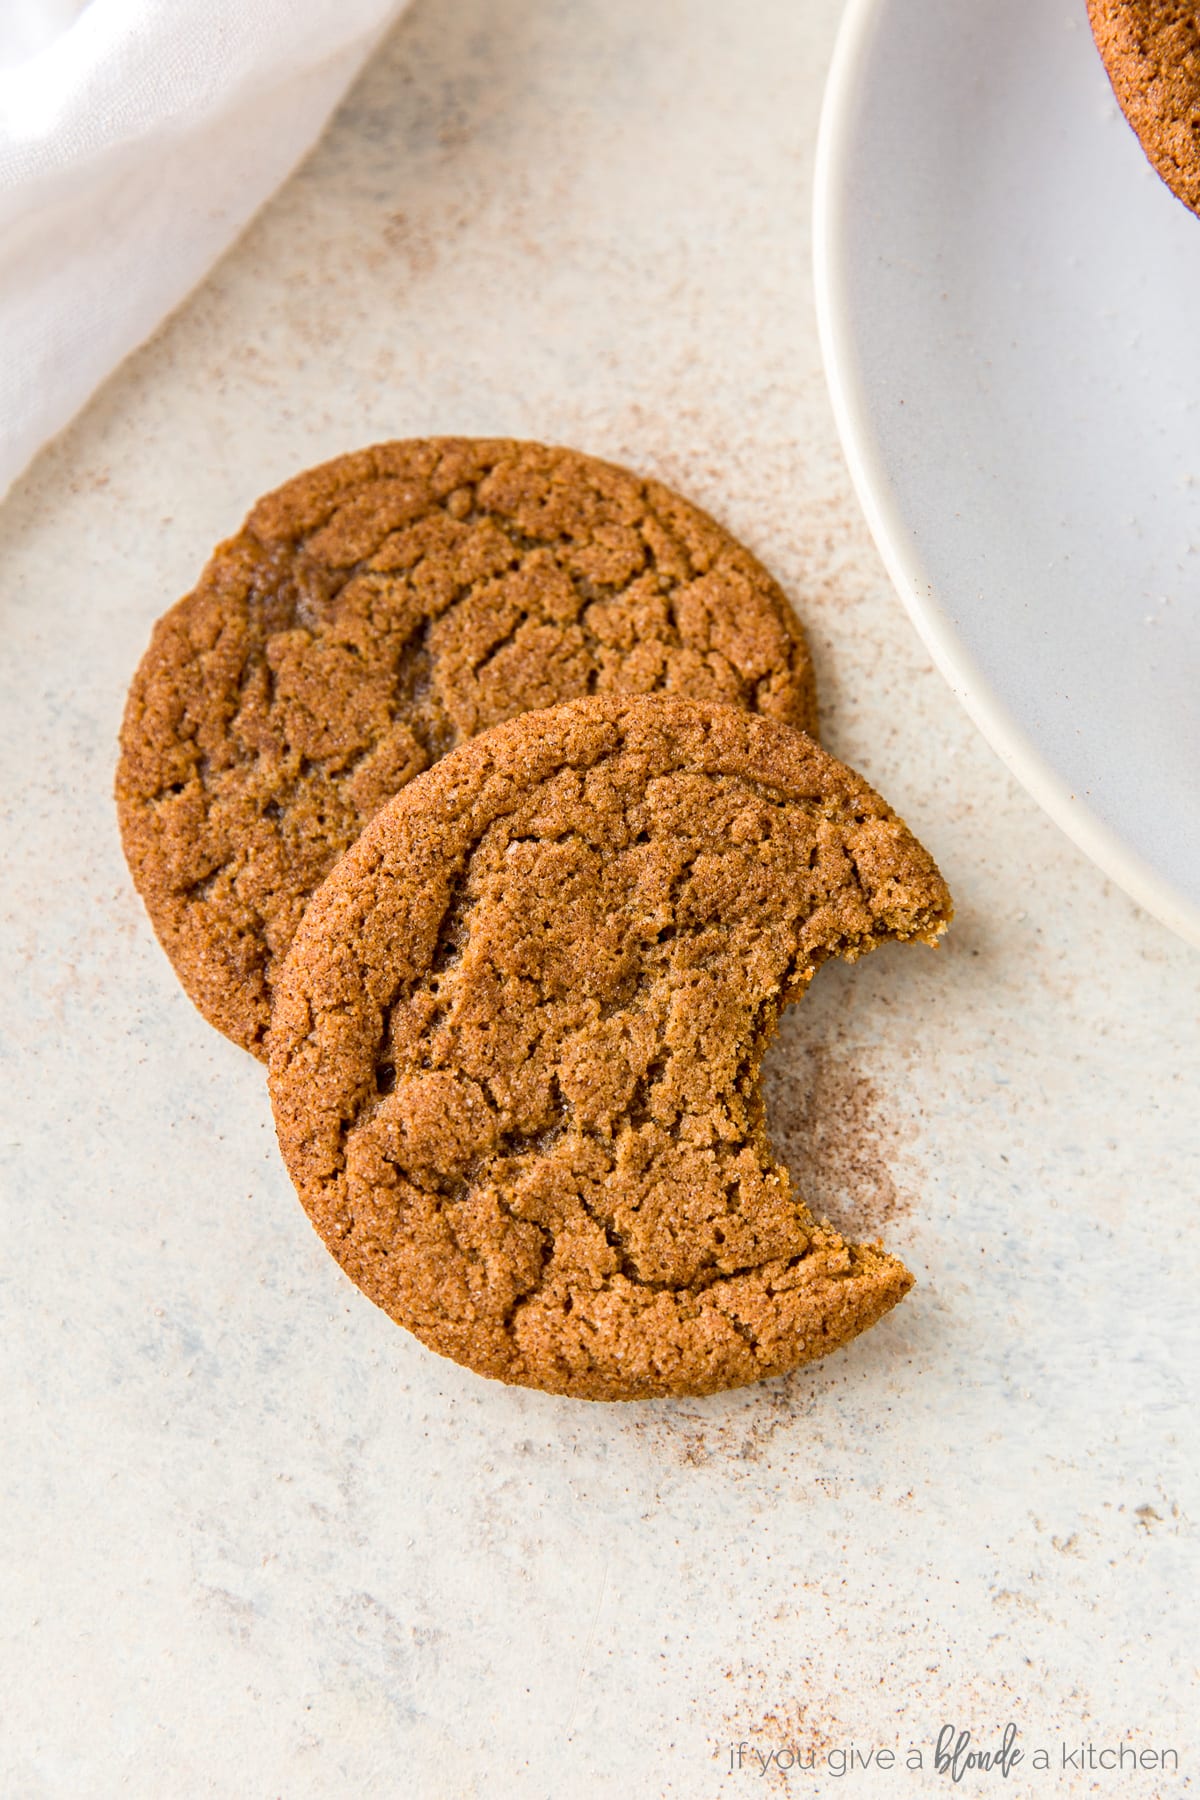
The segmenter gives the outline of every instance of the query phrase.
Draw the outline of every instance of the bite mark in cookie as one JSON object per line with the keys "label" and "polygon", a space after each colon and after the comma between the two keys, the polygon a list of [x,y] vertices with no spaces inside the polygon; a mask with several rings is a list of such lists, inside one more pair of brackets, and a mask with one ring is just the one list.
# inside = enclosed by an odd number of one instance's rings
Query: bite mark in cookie
{"label": "bite mark in cookie", "polygon": [[328,1247],[366,1294],[433,1348],[488,1376],[597,1400],[708,1392],[784,1371],[844,1344],[900,1300],[912,1279],[878,1247],[852,1244],[813,1217],[770,1149],[760,1089],[760,1065],[780,1012],[831,954],[853,959],[886,939],[937,939],[952,908],[934,861],[864,781],[800,733],[728,707],[681,699],[588,699],[516,719],[468,743],[413,783],[380,813],[316,895],[283,968],[272,1031],[271,1089],[281,1146],[301,1199]]}

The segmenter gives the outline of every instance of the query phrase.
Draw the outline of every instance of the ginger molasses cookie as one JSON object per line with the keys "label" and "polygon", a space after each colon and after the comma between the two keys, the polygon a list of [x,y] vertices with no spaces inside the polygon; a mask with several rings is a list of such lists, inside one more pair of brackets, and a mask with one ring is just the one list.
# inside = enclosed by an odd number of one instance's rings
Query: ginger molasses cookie
{"label": "ginger molasses cookie", "polygon": [[830,955],[853,959],[887,939],[935,941],[951,916],[950,895],[931,857],[860,777],[786,725],[688,698],[604,696],[527,714],[473,739],[412,783],[379,813],[312,900],[279,979],[271,1035],[270,1087],[281,1146],[301,1199],[328,1248],[366,1294],[431,1348],[491,1377],[596,1400],[707,1392],[782,1372],[836,1348],[876,1321],[912,1284],[907,1270],[879,1248],[851,1243],[812,1216],[769,1147],[759,1069],[780,1012]]}
{"label": "ginger molasses cookie", "polygon": [[1200,214],[1200,11],[1195,0],[1087,0],[1092,29],[1119,104],[1158,174],[1184,204]]}
{"label": "ginger molasses cookie", "polygon": [[274,977],[310,895],[382,803],[459,742],[513,714],[591,692],[671,692],[732,703],[814,731],[816,691],[803,633],[781,590],[757,561],[710,518],[661,485],[577,453],[526,443],[445,439],[390,443],[341,458],[298,477],[257,503],[239,534],[218,548],[195,589],[159,621],[129,694],[116,787],[125,855],[156,930],[187,992],[209,1021],[263,1058]]}

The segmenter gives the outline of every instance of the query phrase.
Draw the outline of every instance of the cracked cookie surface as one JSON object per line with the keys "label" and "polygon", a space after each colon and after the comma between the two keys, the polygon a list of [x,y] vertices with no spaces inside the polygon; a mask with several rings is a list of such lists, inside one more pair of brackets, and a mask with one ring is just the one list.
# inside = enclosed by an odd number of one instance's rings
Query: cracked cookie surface
{"label": "cracked cookie surface", "polygon": [[216,550],[197,587],[160,620],[129,692],[116,788],[125,855],[158,935],[188,994],[214,1026],[265,1059],[274,978],[310,895],[382,804],[447,751],[495,722],[589,692],[671,692],[732,703],[811,731],[816,722],[814,681],[803,632],[781,590],[758,562],[709,517],[661,485],[568,450],[510,441],[442,439],[390,443],[335,460],[298,477],[257,503],[239,534]]}
{"label": "cracked cookie surface", "polygon": [[1153,167],[1172,192],[1195,213],[1200,214],[1200,13],[1194,0],[1087,0],[1091,26],[1119,105]]}
{"label": "cracked cookie surface", "polygon": [[769,1147],[760,1089],[760,1065],[780,1011],[830,954],[852,959],[887,939],[936,939],[952,914],[948,891],[929,854],[862,779],[797,731],[727,707],[682,699],[609,697],[578,701],[504,723],[446,757],[381,811],[313,899],[281,975],[273,1024],[270,1085],[280,1143],[301,1199],[328,1248],[367,1295],[432,1348],[488,1376],[592,1399],[712,1392],[786,1370],[835,1348],[874,1322],[906,1293],[912,1277],[878,1247],[852,1244],[812,1216]]}

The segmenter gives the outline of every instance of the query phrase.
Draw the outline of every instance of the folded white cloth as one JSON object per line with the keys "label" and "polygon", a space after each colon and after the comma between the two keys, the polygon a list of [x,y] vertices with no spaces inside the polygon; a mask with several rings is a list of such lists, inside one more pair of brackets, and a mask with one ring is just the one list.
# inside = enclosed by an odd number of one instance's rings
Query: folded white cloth
{"label": "folded white cloth", "polygon": [[109,372],[181,301],[308,149],[376,41],[407,0],[0,0],[0,496],[39,448],[68,421]]}

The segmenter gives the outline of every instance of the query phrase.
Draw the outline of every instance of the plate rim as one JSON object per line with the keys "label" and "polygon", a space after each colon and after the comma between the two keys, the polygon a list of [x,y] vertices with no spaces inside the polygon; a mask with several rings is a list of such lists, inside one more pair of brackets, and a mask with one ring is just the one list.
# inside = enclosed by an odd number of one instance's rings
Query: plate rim
{"label": "plate rim", "polygon": [[890,579],[938,669],[982,735],[1024,788],[1076,845],[1125,893],[1184,940],[1200,948],[1200,909],[1109,828],[1050,766],[990,687],[937,598],[900,508],[869,422],[845,297],[847,286],[841,202],[853,132],[854,103],[872,35],[891,0],[846,0],[824,91],[815,154],[813,200],[813,276],[819,344],[837,430],[857,497]]}

